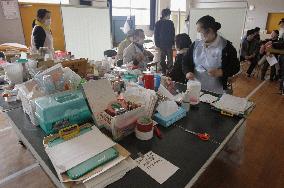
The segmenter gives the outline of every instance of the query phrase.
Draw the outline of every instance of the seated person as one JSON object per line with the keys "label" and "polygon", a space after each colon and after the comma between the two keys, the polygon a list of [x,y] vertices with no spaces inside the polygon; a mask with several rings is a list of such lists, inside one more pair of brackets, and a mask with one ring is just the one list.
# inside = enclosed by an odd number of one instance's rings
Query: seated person
{"label": "seated person", "polygon": [[182,61],[184,56],[192,43],[190,38],[187,34],[183,33],[184,34],[180,34],[176,35],[175,40],[176,47],[177,53],[173,67],[170,69],[167,76],[171,78],[171,80],[176,82],[185,83],[187,82],[185,75],[182,70]]}
{"label": "seated person", "polygon": [[123,57],[123,64],[125,64],[132,63],[134,67],[139,69],[140,70],[146,70],[147,65],[150,61],[149,59],[153,58],[153,55],[149,52],[146,50],[145,50],[143,46],[145,37],[144,32],[142,29],[137,29],[134,31],[133,42],[124,50]]}
{"label": "seated person", "polygon": [[241,50],[240,59],[242,61],[250,61],[251,63],[249,68],[247,71],[247,76],[250,77],[254,69],[257,64],[258,44],[258,43],[255,39],[255,34],[254,30],[248,30],[247,33],[247,35],[244,41],[243,41]]}
{"label": "seated person", "polygon": [[197,21],[197,31],[201,39],[202,40],[196,40],[190,47],[183,59],[183,71],[186,76],[186,79],[194,80],[195,78],[201,82],[201,86],[203,90],[210,91],[219,94],[224,94],[227,90],[227,84],[228,78],[234,75],[239,72],[240,68],[240,63],[237,57],[237,51],[233,46],[231,42],[219,35],[217,31],[221,28],[221,24],[215,20],[212,16],[206,15],[208,16],[204,16]]}
{"label": "seated person", "polygon": [[133,42],[133,32],[134,34],[133,30],[129,30],[131,31],[128,31],[125,39],[119,44],[117,54],[117,60],[122,60],[123,58],[123,53],[126,48]]}
{"label": "seated person", "polygon": [[[276,42],[278,41],[279,31],[277,30],[273,30],[271,33],[270,38],[265,40],[261,42],[260,52],[260,56],[262,57],[267,54],[264,53],[266,53],[265,50],[267,46],[273,44],[271,43]],[[269,66],[269,64],[265,59],[261,72],[261,80],[264,80],[267,70]],[[274,64],[271,68],[270,73],[270,81],[277,80],[277,75],[275,66]]]}

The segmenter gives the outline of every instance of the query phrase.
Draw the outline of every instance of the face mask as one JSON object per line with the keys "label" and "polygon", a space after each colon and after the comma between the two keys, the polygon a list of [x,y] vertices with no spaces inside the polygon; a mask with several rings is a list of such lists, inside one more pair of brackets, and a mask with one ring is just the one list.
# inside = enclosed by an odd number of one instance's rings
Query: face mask
{"label": "face mask", "polygon": [[197,40],[204,40],[205,38],[203,33],[197,32]]}
{"label": "face mask", "polygon": [[51,24],[51,19],[47,19],[46,21],[45,19],[45,25],[50,26]]}

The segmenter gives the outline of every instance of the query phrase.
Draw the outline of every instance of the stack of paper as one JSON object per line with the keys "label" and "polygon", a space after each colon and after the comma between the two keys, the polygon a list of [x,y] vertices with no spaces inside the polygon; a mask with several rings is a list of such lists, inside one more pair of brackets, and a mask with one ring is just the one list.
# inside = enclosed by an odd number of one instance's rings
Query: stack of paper
{"label": "stack of paper", "polygon": [[217,101],[218,97],[213,96],[213,95],[208,94],[204,94],[200,96],[200,101],[205,103],[209,103],[210,104],[216,101]]}
{"label": "stack of paper", "polygon": [[[132,159],[129,157],[130,153],[122,147],[114,142],[106,136],[100,132],[100,130],[93,125],[92,130],[91,130],[70,140],[64,142],[51,147],[46,147],[45,149],[56,171],[61,182],[68,184],[74,184],[71,182],[76,182],[76,184],[83,183],[91,184],[92,186],[97,185],[94,187],[103,187],[113,182],[112,176],[115,176],[117,180],[134,167],[133,165]],[[68,176],[66,172],[72,168],[93,157],[112,147],[118,151],[119,155],[118,157],[98,167],[77,179],[72,179]]]}
{"label": "stack of paper", "polygon": [[221,98],[216,102],[212,104],[215,107],[219,109],[224,110],[228,112],[231,112],[235,114],[244,114],[246,110],[250,107],[250,102],[245,98],[236,97],[231,95],[225,94],[223,94]]}

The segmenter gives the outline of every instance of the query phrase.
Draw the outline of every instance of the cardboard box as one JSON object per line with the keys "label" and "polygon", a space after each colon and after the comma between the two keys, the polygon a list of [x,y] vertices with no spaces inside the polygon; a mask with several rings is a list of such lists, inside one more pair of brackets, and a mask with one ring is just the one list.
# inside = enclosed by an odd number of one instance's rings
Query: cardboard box
{"label": "cardboard box", "polygon": [[91,80],[83,85],[84,91],[91,109],[94,117],[98,126],[102,126],[111,132],[114,139],[118,140],[134,132],[135,124],[138,118],[145,115],[145,109],[144,105],[140,105],[140,107],[134,109],[126,112],[120,115],[112,116],[105,112],[110,102],[116,101],[116,95],[112,88],[110,81],[102,79],[103,80]]}
{"label": "cardboard box", "polygon": [[62,66],[64,67],[68,67],[79,75],[84,78],[87,76],[88,68],[88,60],[86,59],[78,59],[74,60],[66,61],[61,62]]}

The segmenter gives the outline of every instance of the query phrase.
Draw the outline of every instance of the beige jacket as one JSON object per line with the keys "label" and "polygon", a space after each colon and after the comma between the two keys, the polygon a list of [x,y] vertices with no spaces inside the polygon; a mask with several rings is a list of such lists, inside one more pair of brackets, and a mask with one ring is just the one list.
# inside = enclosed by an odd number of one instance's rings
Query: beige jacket
{"label": "beige jacket", "polygon": [[141,49],[137,47],[135,43],[131,43],[124,51],[123,56],[123,63],[126,64],[134,61],[136,55],[140,53],[142,53],[144,55],[144,59],[143,61],[139,63],[139,69],[142,70],[146,70],[147,63],[149,63],[150,62],[147,56],[147,54],[146,50],[142,51]]}
{"label": "beige jacket", "polygon": [[121,42],[118,47],[117,58],[117,60],[122,60],[123,58],[123,53],[126,48],[131,44],[131,41],[130,40],[126,38],[126,39]]}

